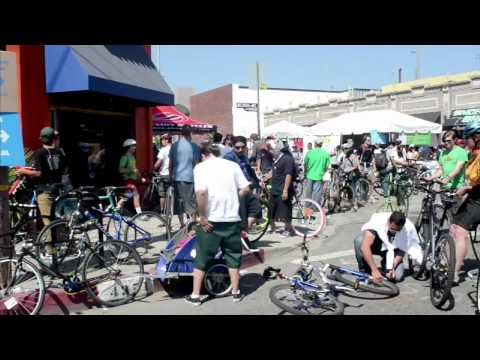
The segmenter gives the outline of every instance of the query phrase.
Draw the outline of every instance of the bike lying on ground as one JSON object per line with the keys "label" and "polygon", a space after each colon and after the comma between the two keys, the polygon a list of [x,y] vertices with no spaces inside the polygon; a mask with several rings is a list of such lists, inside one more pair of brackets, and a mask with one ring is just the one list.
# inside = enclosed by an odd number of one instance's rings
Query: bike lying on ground
{"label": "bike lying on ground", "polygon": [[[397,286],[385,279],[379,283],[374,282],[371,275],[346,268],[320,262],[320,266],[314,266],[308,258],[308,248],[306,244],[306,237],[304,237],[302,244],[303,259],[300,268],[291,276],[284,275],[280,269],[269,267],[263,273],[264,279],[281,278],[290,282],[271,287],[269,295],[271,301],[283,310],[296,315],[338,315],[343,314],[344,306],[337,298],[338,292],[354,292],[363,291],[392,297],[400,294]],[[313,279],[314,274],[319,279]],[[342,284],[335,283],[332,279]],[[331,273],[327,275],[329,269]]]}

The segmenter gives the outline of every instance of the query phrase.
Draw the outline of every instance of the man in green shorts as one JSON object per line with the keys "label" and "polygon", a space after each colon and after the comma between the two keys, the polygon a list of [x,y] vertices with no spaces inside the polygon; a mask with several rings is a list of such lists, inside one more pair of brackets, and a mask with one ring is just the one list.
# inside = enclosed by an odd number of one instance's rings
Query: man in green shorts
{"label": "man in green shorts", "polygon": [[451,130],[444,133],[442,140],[445,146],[445,150],[440,156],[439,160],[440,168],[430,177],[424,179],[428,181],[441,177],[445,188],[451,190],[456,190],[465,185],[465,165],[468,161],[468,154],[464,149],[456,145],[457,135],[456,131]]}
{"label": "man in green shorts", "polygon": [[304,165],[305,172],[307,180],[306,193],[306,198],[312,199],[321,205],[322,201],[323,178],[330,165],[330,156],[322,147],[322,142],[317,140],[315,143],[315,148],[309,151],[306,155]]}
{"label": "man in green shorts", "polygon": [[242,253],[241,232],[243,227],[239,213],[240,208],[239,197],[247,194],[250,190],[249,184],[238,164],[218,157],[221,152],[216,144],[204,144],[201,148],[202,162],[193,169],[194,183],[198,212],[200,217],[197,229],[197,244],[196,251],[193,290],[192,294],[186,297],[185,301],[193,305],[201,305],[200,293],[205,272],[210,266],[219,248],[221,247],[225,262],[229,270],[232,286],[233,302],[241,301],[243,297],[240,292],[239,285],[240,276],[239,271]]}

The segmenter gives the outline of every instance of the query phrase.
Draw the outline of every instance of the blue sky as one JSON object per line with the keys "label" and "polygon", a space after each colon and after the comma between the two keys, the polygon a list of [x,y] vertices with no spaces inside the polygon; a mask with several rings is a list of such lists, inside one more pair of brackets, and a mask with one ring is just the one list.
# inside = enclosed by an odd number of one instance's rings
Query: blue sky
{"label": "blue sky", "polygon": [[[440,45],[426,46],[388,45],[319,46],[287,45],[283,46],[263,45],[160,45],[160,70],[173,90],[178,87],[194,87],[199,92],[209,90],[230,83],[237,83],[248,86],[253,80],[255,72],[255,62],[259,61],[264,68],[262,81],[270,87],[300,88],[307,89],[342,90],[349,87],[366,88],[378,88],[397,81],[399,66],[403,69],[403,81],[415,80],[416,55],[410,52],[419,47],[421,56],[421,76],[426,77],[480,70],[480,46]],[[158,53],[154,46],[153,57]]]}

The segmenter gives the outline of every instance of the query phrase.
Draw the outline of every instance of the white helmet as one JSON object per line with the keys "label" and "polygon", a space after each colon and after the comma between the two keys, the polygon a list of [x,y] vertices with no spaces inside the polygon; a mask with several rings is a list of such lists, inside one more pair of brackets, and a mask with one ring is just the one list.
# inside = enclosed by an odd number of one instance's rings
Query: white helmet
{"label": "white helmet", "polygon": [[124,141],[123,146],[124,147],[129,147],[135,145],[136,145],[136,141],[133,139],[128,139]]}

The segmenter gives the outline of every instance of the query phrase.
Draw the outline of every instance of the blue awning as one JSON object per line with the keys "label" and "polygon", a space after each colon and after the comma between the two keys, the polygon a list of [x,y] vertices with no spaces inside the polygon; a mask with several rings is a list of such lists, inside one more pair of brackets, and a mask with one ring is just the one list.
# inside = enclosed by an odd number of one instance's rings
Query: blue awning
{"label": "blue awning", "polygon": [[164,79],[155,67],[145,50],[144,45],[45,45],[45,64],[47,93],[59,93],[85,91],[90,91],[125,97],[150,103],[154,105],[174,105],[174,94]]}

